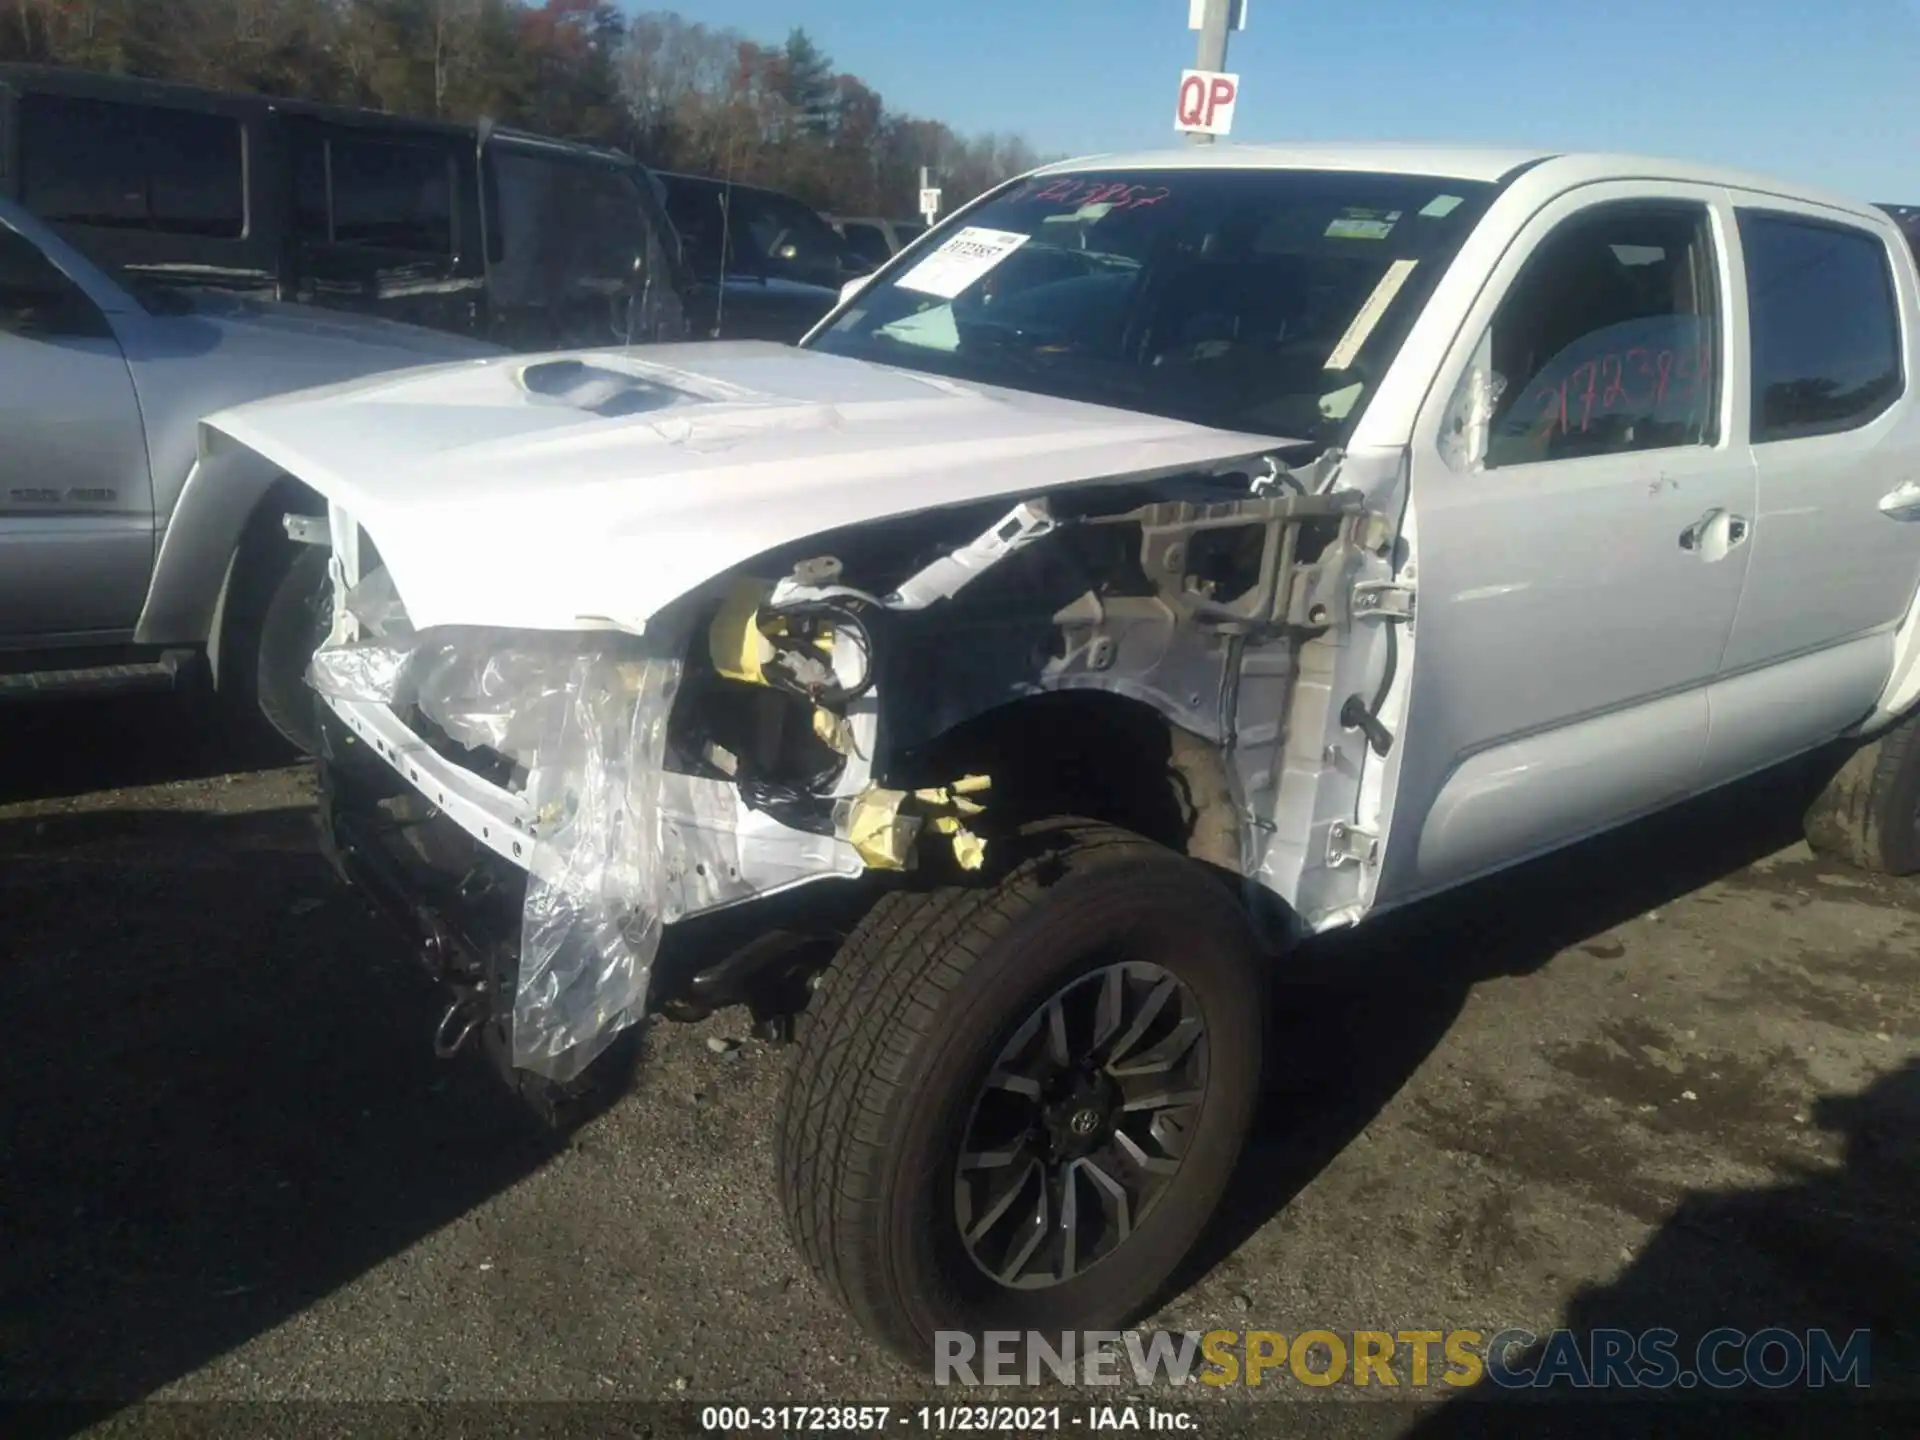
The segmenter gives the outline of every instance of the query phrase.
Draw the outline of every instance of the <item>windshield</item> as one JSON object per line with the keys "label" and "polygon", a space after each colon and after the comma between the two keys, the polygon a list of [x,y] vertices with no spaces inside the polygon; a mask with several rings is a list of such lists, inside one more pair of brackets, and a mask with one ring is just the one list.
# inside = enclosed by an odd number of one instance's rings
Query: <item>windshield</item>
{"label": "windshield", "polygon": [[938,243],[887,271],[810,348],[959,378],[1186,419],[1213,426],[1333,444],[1343,442],[1427,295],[1492,196],[1490,184],[1389,175],[1268,170],[1174,170],[1044,177],[1019,183],[934,236]]}

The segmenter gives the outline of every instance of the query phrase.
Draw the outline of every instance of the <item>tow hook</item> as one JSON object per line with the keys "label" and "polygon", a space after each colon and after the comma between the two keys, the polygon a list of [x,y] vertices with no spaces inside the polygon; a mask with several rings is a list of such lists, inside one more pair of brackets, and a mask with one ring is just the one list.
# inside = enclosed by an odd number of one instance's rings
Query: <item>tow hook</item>
{"label": "tow hook", "polygon": [[443,1060],[452,1059],[460,1053],[474,1032],[485,1020],[487,1012],[483,985],[459,992],[440,1019],[433,1036],[433,1046],[436,1057]]}
{"label": "tow hook", "polygon": [[425,934],[419,957],[430,975],[453,991],[454,997],[434,1029],[432,1044],[436,1057],[445,1060],[458,1055],[476,1030],[483,1024],[489,1013],[487,986],[484,978],[468,983],[455,976],[455,963],[458,950],[444,922],[432,910],[423,910],[419,918]]}

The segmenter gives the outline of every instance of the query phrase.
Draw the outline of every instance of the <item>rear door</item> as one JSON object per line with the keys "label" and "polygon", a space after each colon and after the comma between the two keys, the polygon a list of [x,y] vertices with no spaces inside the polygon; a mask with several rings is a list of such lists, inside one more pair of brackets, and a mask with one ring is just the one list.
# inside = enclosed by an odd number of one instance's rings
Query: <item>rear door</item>
{"label": "rear door", "polygon": [[1745,439],[1746,376],[1723,191],[1682,184],[1635,182],[1586,186],[1555,199],[1531,219],[1493,271],[1439,375],[1414,431],[1409,535],[1418,608],[1405,648],[1412,667],[1400,742],[1385,767],[1387,840],[1374,900],[1394,903],[1459,882],[1667,804],[1696,788],[1709,732],[1707,695],[1732,631],[1750,551],[1755,479]]}
{"label": "rear door", "polygon": [[1751,436],[1758,488],[1748,579],[1720,681],[1712,693],[1712,779],[1730,778],[1831,738],[1868,715],[1884,690],[1894,662],[1895,633],[1920,585],[1920,417],[1911,396],[1920,343],[1905,319],[1920,312],[1899,235],[1846,214],[1777,197],[1737,192],[1734,199],[1752,341]]}
{"label": "rear door", "polygon": [[153,559],[152,491],[143,425],[126,359],[102,308],[31,242],[0,219],[0,645],[117,641],[132,630],[144,599]]}

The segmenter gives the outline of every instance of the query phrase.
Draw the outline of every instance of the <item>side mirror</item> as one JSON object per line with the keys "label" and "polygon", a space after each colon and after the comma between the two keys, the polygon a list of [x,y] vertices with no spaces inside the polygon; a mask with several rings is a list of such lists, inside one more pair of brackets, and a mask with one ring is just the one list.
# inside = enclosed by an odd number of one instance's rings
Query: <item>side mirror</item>
{"label": "side mirror", "polygon": [[857,277],[848,281],[840,287],[839,302],[844,305],[849,302],[871,283],[872,274]]}

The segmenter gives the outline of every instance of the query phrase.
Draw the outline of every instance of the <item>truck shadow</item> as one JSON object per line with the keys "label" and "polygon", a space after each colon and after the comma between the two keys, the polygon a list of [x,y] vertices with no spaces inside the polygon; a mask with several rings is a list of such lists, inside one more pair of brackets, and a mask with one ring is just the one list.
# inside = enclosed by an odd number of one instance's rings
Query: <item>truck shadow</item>
{"label": "truck shadow", "polygon": [[[1920,1191],[1920,1060],[1881,1075],[1858,1094],[1825,1096],[1812,1107],[1813,1123],[1844,1138],[1843,1165],[1770,1188],[1690,1192],[1617,1280],[1578,1291],[1559,1322],[1574,1342],[1520,1339],[1503,1348],[1514,1380],[1484,1383],[1428,1411],[1407,1433],[1416,1440],[1557,1432],[1599,1436],[1693,1436],[1912,1435],[1920,1432],[1920,1233],[1912,1201]],[[1679,1388],[1651,1401],[1646,1390],[1576,1391],[1570,1382],[1587,1374],[1597,1331],[1620,1331],[1637,1338],[1657,1328],[1673,1331],[1670,1349]],[[1804,1351],[1803,1372],[1785,1338],[1757,1363],[1785,1377],[1777,1390],[1751,1384],[1716,1392],[1704,1383],[1709,1363],[1721,1373],[1741,1364],[1742,1346],[1732,1343],[1703,1354],[1702,1340],[1724,1326],[1751,1336],[1778,1326]],[[1823,1390],[1810,1391],[1801,1376],[1821,1366],[1804,1337],[1817,1328],[1830,1334],[1835,1357],[1822,1369]],[[1526,1379],[1559,1374],[1551,1385],[1527,1386]],[[1847,1349],[1862,1329],[1870,1332],[1864,1344]]]}
{"label": "truck shadow", "polygon": [[1785,766],[1686,805],[1347,931],[1317,938],[1290,961],[1275,1003],[1266,1093],[1252,1136],[1216,1220],[1174,1285],[1182,1290],[1223,1261],[1284,1208],[1373,1121],[1451,1029],[1474,986],[1495,978],[1532,974],[1564,951],[1796,843],[1802,815],[1843,758],[1823,754]]}
{"label": "truck shadow", "polygon": [[297,759],[292,750],[267,733],[265,727],[240,724],[209,695],[192,693],[141,695],[106,701],[61,700],[0,708],[0,805],[75,797],[105,790],[196,780],[287,765]]}
{"label": "truck shadow", "polygon": [[90,812],[0,821],[0,1013],[8,1017],[0,1067],[8,1133],[0,1196],[0,1399],[83,1403],[58,1429],[71,1429],[157,1389],[283,1321],[538,1169],[563,1143],[523,1124],[481,1067],[436,1062],[422,1029],[437,994],[375,920],[335,882],[313,848],[311,810],[301,807],[231,814],[159,810]]}

